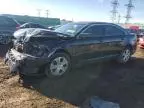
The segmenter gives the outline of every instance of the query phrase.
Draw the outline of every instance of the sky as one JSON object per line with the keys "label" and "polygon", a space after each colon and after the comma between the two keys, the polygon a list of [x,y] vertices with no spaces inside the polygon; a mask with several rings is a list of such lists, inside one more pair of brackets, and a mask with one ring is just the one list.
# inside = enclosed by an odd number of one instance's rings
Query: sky
{"label": "sky", "polygon": [[[49,17],[59,18],[64,19],[78,21],[99,21],[110,22],[111,20],[111,15],[110,11],[112,10],[111,1],[113,0],[0,0],[0,14],[12,14],[23,15],[38,16],[38,9],[41,9],[41,15],[42,17],[46,17],[46,10],[49,10]],[[135,6],[132,11],[132,16],[133,18],[129,21],[132,23],[136,23],[136,22],[140,23],[144,23],[144,11],[143,13],[144,7],[144,0],[133,0],[133,3]],[[124,16],[126,15],[126,8],[125,4],[129,3],[128,2],[128,0],[119,0],[119,6],[118,11],[121,16],[121,22],[123,23],[125,20]]]}

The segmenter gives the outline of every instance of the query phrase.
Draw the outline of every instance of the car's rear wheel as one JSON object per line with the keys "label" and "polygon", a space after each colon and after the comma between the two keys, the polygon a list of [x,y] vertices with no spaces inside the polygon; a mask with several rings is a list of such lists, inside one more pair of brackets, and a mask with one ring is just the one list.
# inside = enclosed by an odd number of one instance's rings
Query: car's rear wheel
{"label": "car's rear wheel", "polygon": [[131,51],[129,47],[128,47],[124,49],[118,59],[118,62],[121,63],[125,64],[126,63],[130,60],[131,56]]}
{"label": "car's rear wheel", "polygon": [[70,58],[67,54],[63,53],[56,53],[51,59],[50,63],[46,66],[45,73],[47,76],[48,77],[60,77],[64,75],[65,73],[69,72],[71,66],[70,59]]}

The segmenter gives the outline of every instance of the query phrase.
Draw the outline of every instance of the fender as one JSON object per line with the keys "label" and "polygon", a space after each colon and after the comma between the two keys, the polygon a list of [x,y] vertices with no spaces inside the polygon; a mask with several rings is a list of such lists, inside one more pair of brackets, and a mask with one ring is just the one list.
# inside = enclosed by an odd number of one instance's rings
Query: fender
{"label": "fender", "polygon": [[54,49],[49,53],[48,58],[49,58],[53,57],[55,53],[62,52],[68,54],[70,57],[71,59],[71,56],[69,52],[65,49],[60,47],[58,47]]}

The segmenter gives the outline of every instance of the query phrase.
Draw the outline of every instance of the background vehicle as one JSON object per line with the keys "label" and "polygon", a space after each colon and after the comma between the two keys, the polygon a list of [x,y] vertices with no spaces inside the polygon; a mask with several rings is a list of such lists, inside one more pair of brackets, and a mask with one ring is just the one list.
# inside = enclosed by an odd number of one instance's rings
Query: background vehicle
{"label": "background vehicle", "polygon": [[[73,64],[81,64],[91,62],[98,60],[113,59],[117,59],[119,63],[124,63],[128,62],[132,54],[135,52],[136,48],[137,40],[135,35],[131,34],[124,29],[117,25],[109,23],[100,23],[94,22],[90,23],[86,22],[80,22],[78,23],[72,23],[64,25],[60,27],[54,31],[50,31],[43,29],[37,29],[31,31],[31,32],[21,35],[23,34],[18,34],[22,36],[22,38],[17,38],[12,49],[7,54],[8,61],[13,72],[14,71],[18,71],[18,69],[21,74],[29,75],[36,74],[42,73],[40,72],[45,72],[46,75],[51,77],[52,76],[58,77],[63,75],[64,73],[68,72]],[[23,62],[19,62],[19,64],[15,63],[13,67],[12,59],[14,62],[18,60]]]}
{"label": "background vehicle", "polygon": [[17,28],[18,27],[21,25],[15,20],[9,17],[4,16],[0,15],[0,44],[8,44],[11,40],[11,38],[13,34]]}
{"label": "background vehicle", "polygon": [[138,46],[143,49],[144,49],[144,36],[142,37],[140,37],[138,42]]}
{"label": "background vehicle", "polygon": [[30,22],[31,23],[26,23],[20,26],[18,29],[31,28],[39,28],[46,29],[46,27],[42,26],[42,25]]}
{"label": "background vehicle", "polygon": [[133,29],[126,29],[128,32],[136,34],[137,38],[139,39],[139,38],[144,36],[144,30],[142,29],[135,30]]}

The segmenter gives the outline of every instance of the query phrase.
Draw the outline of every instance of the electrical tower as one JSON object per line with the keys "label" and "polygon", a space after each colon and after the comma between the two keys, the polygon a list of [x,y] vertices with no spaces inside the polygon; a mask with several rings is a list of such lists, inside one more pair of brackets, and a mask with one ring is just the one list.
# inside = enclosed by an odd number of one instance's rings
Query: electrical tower
{"label": "electrical tower", "polygon": [[49,10],[46,10],[46,16],[48,19],[49,15]]}
{"label": "electrical tower", "polygon": [[120,24],[121,19],[121,15],[119,13],[118,20],[118,24]]}
{"label": "electrical tower", "polygon": [[112,12],[112,22],[114,23],[116,20],[117,11],[119,3],[118,0],[113,0],[111,3],[113,8],[112,9],[111,14]]}
{"label": "electrical tower", "polygon": [[125,24],[126,22],[126,24],[130,22],[128,21],[132,18],[131,14],[132,10],[134,7],[133,2],[132,4],[133,0],[129,0],[129,3],[125,5],[127,8],[127,13],[125,17],[126,19]]}
{"label": "electrical tower", "polygon": [[39,18],[41,15],[41,9],[37,9],[38,15]]}

